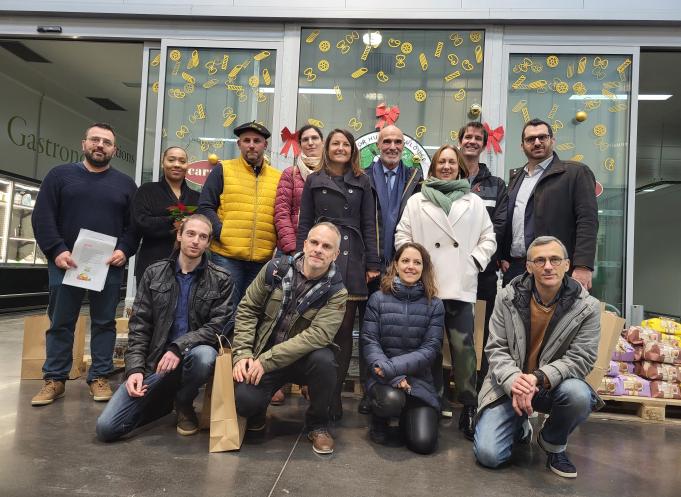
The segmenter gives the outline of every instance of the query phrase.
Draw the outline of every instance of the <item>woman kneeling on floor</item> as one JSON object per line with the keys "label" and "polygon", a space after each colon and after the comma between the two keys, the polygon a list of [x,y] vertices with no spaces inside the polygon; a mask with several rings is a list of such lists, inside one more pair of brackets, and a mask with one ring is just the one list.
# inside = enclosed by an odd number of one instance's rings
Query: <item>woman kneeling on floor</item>
{"label": "woman kneeling on floor", "polygon": [[415,243],[406,243],[399,248],[392,264],[381,282],[381,289],[373,294],[369,299],[360,336],[364,357],[370,374],[366,386],[372,411],[370,437],[375,443],[384,444],[388,442],[389,422],[391,418],[399,418],[401,432],[409,449],[420,454],[431,454],[437,446],[439,411],[439,400],[431,371],[443,341],[444,309],[442,301],[435,296],[437,290],[430,256],[422,245]]}

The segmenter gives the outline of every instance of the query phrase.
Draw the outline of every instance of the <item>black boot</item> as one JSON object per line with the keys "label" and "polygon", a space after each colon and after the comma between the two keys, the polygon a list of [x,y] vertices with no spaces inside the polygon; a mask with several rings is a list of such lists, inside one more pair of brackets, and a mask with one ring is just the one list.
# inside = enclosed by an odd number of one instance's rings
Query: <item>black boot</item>
{"label": "black boot", "polygon": [[371,413],[371,410],[370,403],[368,395],[364,393],[359,403],[358,408],[358,412],[365,415]]}
{"label": "black boot", "polygon": [[379,417],[372,414],[369,435],[371,440],[376,444],[385,445],[388,440],[388,419]]}
{"label": "black boot", "polygon": [[459,422],[459,428],[463,433],[466,439],[473,441],[474,438],[476,421],[475,420],[477,412],[477,408],[474,406],[464,406],[460,415]]}

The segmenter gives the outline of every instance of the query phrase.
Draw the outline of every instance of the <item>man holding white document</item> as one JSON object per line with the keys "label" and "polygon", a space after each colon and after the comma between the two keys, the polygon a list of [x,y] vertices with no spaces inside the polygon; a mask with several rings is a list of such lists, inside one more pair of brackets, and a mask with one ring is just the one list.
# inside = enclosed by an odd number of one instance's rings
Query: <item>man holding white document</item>
{"label": "man holding white document", "polygon": [[[120,287],[126,262],[137,250],[138,240],[131,223],[130,206],[137,187],[131,178],[110,166],[110,161],[116,150],[114,130],[108,124],[96,123],[88,128],[82,141],[83,161],[56,166],[46,175],[37,198],[32,217],[33,228],[38,245],[48,259],[49,289],[50,294],[48,312],[51,324],[46,334],[46,360],[43,366],[44,385],[32,401],[32,405],[38,406],[50,404],[65,394],[65,383],[72,365],[72,353],[75,325],[79,315],[85,289],[89,289],[91,328],[90,346],[92,361],[87,380],[94,401],[107,401],[113,396],[107,378],[113,369],[112,355],[115,343],[115,312],[120,299]],[[109,246],[109,257],[103,255],[103,248]]]}

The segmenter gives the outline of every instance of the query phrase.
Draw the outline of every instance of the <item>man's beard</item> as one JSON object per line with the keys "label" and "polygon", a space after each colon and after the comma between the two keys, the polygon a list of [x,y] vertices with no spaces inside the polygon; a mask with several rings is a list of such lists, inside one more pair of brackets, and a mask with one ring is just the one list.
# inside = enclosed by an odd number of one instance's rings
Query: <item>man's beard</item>
{"label": "man's beard", "polygon": [[104,154],[103,158],[100,160],[94,158],[93,153],[89,152],[84,152],[84,155],[90,165],[97,168],[103,168],[108,166],[112,157],[113,156]]}

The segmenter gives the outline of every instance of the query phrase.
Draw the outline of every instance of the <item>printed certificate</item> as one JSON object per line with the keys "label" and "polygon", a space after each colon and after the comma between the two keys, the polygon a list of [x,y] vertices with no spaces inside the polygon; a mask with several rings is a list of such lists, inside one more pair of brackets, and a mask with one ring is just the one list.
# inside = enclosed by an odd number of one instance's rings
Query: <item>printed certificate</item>
{"label": "printed certificate", "polygon": [[78,267],[67,269],[62,284],[83,288],[99,292],[104,288],[109,266],[106,262],[112,255],[116,246],[117,238],[85,229],[81,229],[72,252],[72,257]]}

